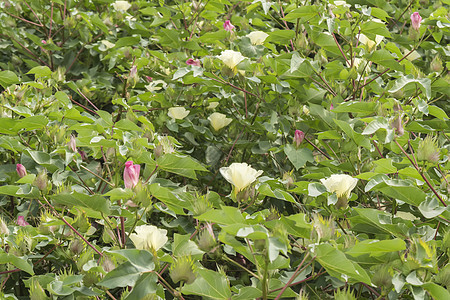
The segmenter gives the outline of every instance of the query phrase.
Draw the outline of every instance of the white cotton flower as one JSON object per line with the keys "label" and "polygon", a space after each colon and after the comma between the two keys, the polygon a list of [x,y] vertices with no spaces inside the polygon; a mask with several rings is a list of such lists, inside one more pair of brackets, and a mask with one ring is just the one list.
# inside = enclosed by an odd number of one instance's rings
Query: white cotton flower
{"label": "white cotton flower", "polygon": [[131,6],[131,4],[126,1],[117,1],[111,5],[113,6],[115,10],[119,10],[124,11],[128,10]]}
{"label": "white cotton flower", "polygon": [[189,113],[190,112],[183,107],[171,107],[173,108],[169,108],[168,112],[168,116],[174,119],[184,119]]}
{"label": "white cotton flower", "polygon": [[215,109],[219,104],[219,102],[210,102],[208,106],[207,105],[207,109]]}
{"label": "white cotton flower", "polygon": [[361,33],[359,36],[359,41],[367,46],[369,51],[373,51],[371,50],[376,46],[380,44],[384,37],[379,35],[376,35],[375,40],[376,41],[374,41],[370,39],[365,35]]}
{"label": "white cotton flower", "polygon": [[221,55],[217,57],[226,65],[231,69],[234,69],[239,63],[245,59],[245,57],[239,52],[231,50],[226,50],[221,53]]}
{"label": "white cotton flower", "polygon": [[351,193],[351,192],[355,187],[357,183],[357,179],[345,174],[333,174],[328,178],[319,180],[327,189],[331,193],[336,193],[337,197],[341,198],[345,197],[347,200]]}
{"label": "white cotton flower", "polygon": [[247,35],[253,45],[262,45],[267,37],[270,36],[266,33],[261,31],[254,31]]}
{"label": "white cotton flower", "polygon": [[352,5],[347,4],[346,1],[334,1],[334,5],[337,7],[338,6],[350,7]]}
{"label": "white cotton flower", "polygon": [[161,80],[151,81],[148,85],[145,86],[148,91],[153,92],[166,88],[167,84],[165,81]]}
{"label": "white cotton flower", "polygon": [[167,235],[167,230],[157,228],[156,226],[150,225],[143,225],[135,227],[135,233],[131,233],[130,238],[134,244],[137,249],[146,250],[152,250],[156,251],[160,249],[168,240]]}
{"label": "white cotton flower", "polygon": [[102,40],[101,42],[106,48],[107,49],[113,48],[115,45],[115,44],[110,42],[106,40]]}
{"label": "white cotton flower", "polygon": [[220,172],[223,177],[230,183],[235,186],[235,194],[241,191],[247,187],[255,181],[263,172],[262,170],[257,171],[250,166],[246,163],[233,163],[228,167],[224,167],[220,168]]}
{"label": "white cotton flower", "polygon": [[209,116],[208,119],[210,122],[215,131],[219,131],[222,128],[228,125],[232,122],[232,119],[225,117],[227,116],[221,113],[215,112]]}

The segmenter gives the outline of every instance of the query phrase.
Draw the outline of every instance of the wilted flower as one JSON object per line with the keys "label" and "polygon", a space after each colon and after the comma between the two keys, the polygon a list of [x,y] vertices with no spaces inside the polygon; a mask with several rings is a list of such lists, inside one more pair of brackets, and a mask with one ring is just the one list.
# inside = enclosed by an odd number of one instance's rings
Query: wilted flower
{"label": "wilted flower", "polygon": [[27,175],[27,172],[25,167],[21,164],[17,164],[16,167],[17,174],[22,178],[23,177]]}
{"label": "wilted flower", "polygon": [[319,180],[327,189],[331,193],[336,193],[338,198],[343,198],[348,199],[352,191],[355,187],[357,183],[357,179],[356,179],[349,175],[343,174],[333,174],[328,178]]}
{"label": "wilted flower", "polygon": [[241,191],[247,187],[255,181],[263,172],[262,170],[257,171],[250,166],[246,163],[233,163],[228,167],[224,167],[220,168],[220,172],[225,179],[235,187],[235,194]]}
{"label": "wilted flower", "polygon": [[235,26],[231,24],[230,20],[227,20],[225,21],[223,26],[226,31],[231,32],[232,32],[235,27]]}
{"label": "wilted flower", "polygon": [[396,130],[395,131],[397,135],[402,136],[404,133],[404,129],[402,120],[402,116],[400,115],[396,117],[395,117],[393,121],[391,123],[391,127]]}
{"label": "wilted flower", "polygon": [[267,37],[270,36],[266,33],[261,31],[254,31],[247,35],[253,45],[262,45]]}
{"label": "wilted flower", "polygon": [[77,152],[76,145],[76,141],[75,136],[71,135],[70,138],[70,140],[68,144],[69,148],[74,152]]}
{"label": "wilted flower", "polygon": [[422,22],[422,18],[418,12],[414,12],[411,16],[411,24],[414,30],[419,31],[421,20]]}
{"label": "wilted flower", "polygon": [[16,220],[17,225],[21,226],[25,226],[30,225],[25,219],[24,216],[18,216],[17,221]]}
{"label": "wilted flower", "polygon": [[420,141],[419,144],[417,154],[417,159],[423,161],[423,160],[435,163],[439,161],[440,153],[440,151],[436,142],[436,139],[431,137],[432,136],[427,136],[424,140]]}
{"label": "wilted flower", "polygon": [[194,282],[196,278],[195,266],[193,261],[191,257],[189,256],[184,256],[182,257],[177,259],[172,265],[170,269],[170,276],[174,283],[179,283],[177,282],[181,281],[187,284],[190,284]]}
{"label": "wilted flower", "polygon": [[298,148],[304,139],[305,135],[303,131],[299,130],[296,130],[294,134],[294,138],[293,140],[297,148]]}
{"label": "wilted flower", "polygon": [[125,164],[124,175],[124,179],[125,187],[128,188],[133,188],[138,184],[140,172],[140,165],[136,164],[133,164],[133,161],[127,161]]}
{"label": "wilted flower", "polygon": [[195,60],[191,58],[189,58],[186,62],[187,65],[200,66],[201,66],[201,64],[200,60],[196,59]]}
{"label": "wilted flower", "polygon": [[169,108],[168,112],[168,116],[174,119],[184,119],[189,113],[190,112],[183,107],[171,107],[173,108]]}
{"label": "wilted flower", "polygon": [[116,2],[112,4],[113,8],[116,10],[120,10],[124,11],[128,10],[131,6],[131,4],[126,1],[116,1]]}
{"label": "wilted flower", "polygon": [[151,250],[156,251],[160,249],[168,240],[167,235],[167,230],[163,229],[160,229],[155,226],[151,225],[142,225],[136,227],[135,230],[136,234],[134,233],[130,235],[130,238],[134,244],[137,249],[146,250]]}
{"label": "wilted flower", "polygon": [[209,116],[208,119],[210,122],[215,131],[219,131],[222,128],[228,125],[232,122],[232,119],[226,117],[226,115],[216,112],[215,112]]}
{"label": "wilted flower", "polygon": [[231,69],[235,70],[234,69],[239,63],[245,59],[245,57],[239,52],[231,50],[226,50],[221,53],[221,55],[217,57],[227,66]]}

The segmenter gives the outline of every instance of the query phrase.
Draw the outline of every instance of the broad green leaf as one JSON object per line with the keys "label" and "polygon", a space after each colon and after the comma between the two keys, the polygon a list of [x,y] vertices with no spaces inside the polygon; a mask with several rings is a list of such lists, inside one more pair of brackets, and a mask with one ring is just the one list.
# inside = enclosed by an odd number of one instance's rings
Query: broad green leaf
{"label": "broad green leaf", "polygon": [[13,84],[18,84],[20,81],[16,74],[14,72],[7,70],[5,71],[0,71],[0,85],[6,88]]}
{"label": "broad green leaf", "polygon": [[176,197],[169,188],[161,186],[159,183],[155,183],[150,185],[150,191],[151,195],[162,202],[168,207],[176,213],[179,214],[183,215],[187,214],[182,210],[188,206],[188,203],[184,201],[179,197]]}
{"label": "broad green leaf", "polygon": [[125,299],[129,300],[140,299],[145,299],[145,295],[152,294],[156,293],[157,289],[157,285],[158,279],[157,275],[154,273],[145,273],[141,275],[140,275],[139,279],[136,281],[135,285],[132,290],[131,293],[128,294]]}
{"label": "broad green leaf", "polygon": [[73,192],[69,194],[61,193],[63,194],[58,194],[51,196],[52,200],[60,204],[66,205],[70,207],[75,206],[86,207],[96,211],[102,212],[106,215],[110,215],[110,201],[104,197],[100,195],[88,195],[76,192]]}
{"label": "broad green leaf", "polygon": [[13,254],[5,253],[0,253],[0,265],[3,264],[11,263],[12,264],[17,268],[26,272],[31,275],[34,275],[33,266],[24,258],[19,257]]}
{"label": "broad green leaf", "polygon": [[293,196],[286,192],[278,188],[272,189],[268,183],[262,183],[258,188],[258,192],[262,195],[263,195],[278,199],[295,203],[297,203],[297,202],[293,197]]}
{"label": "broad green leaf", "polygon": [[185,256],[189,255],[193,257],[193,259],[201,259],[204,253],[204,252],[200,250],[195,242],[190,239],[190,234],[186,235],[182,235],[175,233],[174,236],[174,240],[172,246],[172,253],[177,257]]}
{"label": "broad green leaf", "polygon": [[411,205],[418,206],[425,200],[426,196],[425,192],[420,189],[408,181],[406,180],[385,180],[386,186],[377,188],[376,189],[380,191],[387,196],[396,199],[400,200]]}
{"label": "broad green leaf", "polygon": [[344,102],[332,110],[333,112],[337,113],[346,112],[357,113],[361,113],[364,115],[372,114],[376,111],[377,103],[378,102],[367,102],[351,101],[347,101],[349,102]]}
{"label": "broad green leaf", "polygon": [[314,157],[311,150],[307,148],[303,148],[297,149],[292,145],[291,144],[287,144],[284,149],[284,151],[287,156],[289,160],[294,166],[297,170],[304,166],[308,161],[310,162],[314,162]]}
{"label": "broad green leaf", "polygon": [[298,237],[308,238],[312,237],[311,236],[312,225],[306,221],[306,215],[301,213],[293,215],[291,215],[286,217],[284,216],[281,217],[281,221],[284,225],[287,231],[291,234]]}
{"label": "broad green leaf", "polygon": [[31,69],[27,74],[34,74],[36,79],[43,77],[47,77],[51,75],[52,73],[52,72],[49,67],[45,66],[39,66]]}
{"label": "broad green leaf", "polygon": [[134,123],[129,120],[125,119],[123,119],[114,124],[116,128],[128,131],[135,131],[142,132],[142,129]]}
{"label": "broad green leaf", "polygon": [[394,82],[394,86],[387,92],[392,93],[394,93],[398,91],[406,86],[411,85],[418,86],[425,94],[428,100],[429,99],[431,98],[431,80],[428,78],[415,79],[413,75],[409,74],[409,75],[401,77]]}
{"label": "broad green leaf", "polygon": [[194,179],[197,179],[195,171],[209,171],[205,167],[195,160],[189,156],[185,156],[176,154],[169,153],[164,155],[157,159],[157,164],[160,169],[186,177]]}
{"label": "broad green leaf", "polygon": [[401,239],[396,239],[390,240],[365,240],[361,242],[357,243],[357,244],[347,251],[345,253],[354,257],[367,254],[371,256],[379,256],[389,252],[401,251],[406,249],[406,243]]}
{"label": "broad green leaf", "polygon": [[25,184],[20,186],[12,185],[6,185],[0,186],[0,194],[19,197],[28,198],[35,198],[39,197],[39,190],[29,184]]}
{"label": "broad green leaf", "polygon": [[221,209],[217,209],[211,210],[196,218],[202,221],[212,222],[225,225],[229,225],[238,223],[239,224],[247,224],[239,209],[235,207],[226,206],[222,206]]}
{"label": "broad green leaf", "polygon": [[286,44],[292,39],[295,37],[295,31],[293,30],[276,30],[274,31],[269,33],[269,35],[266,40],[268,42],[274,42],[280,44]]}
{"label": "broad green leaf", "polygon": [[198,269],[198,276],[196,280],[191,284],[184,286],[182,290],[183,294],[192,295],[196,295],[212,299],[227,299],[231,298],[231,292],[227,278],[222,274],[206,269]]}
{"label": "broad green leaf", "polygon": [[386,174],[395,173],[397,172],[397,168],[395,168],[392,164],[392,160],[390,159],[385,158],[373,162],[376,166],[374,172],[377,173],[381,173]]}
{"label": "broad green leaf", "polygon": [[424,283],[422,286],[433,298],[437,300],[444,299],[450,299],[450,294],[449,290],[436,284],[431,282],[426,282],[428,283]]}
{"label": "broad green leaf", "polygon": [[343,281],[347,281],[352,279],[358,282],[363,282],[370,285],[371,281],[370,278],[364,269],[355,262],[352,261],[347,258],[344,253],[338,250],[329,244],[320,244],[314,248],[313,253],[316,257],[316,261],[318,261],[327,271],[331,275]]}
{"label": "broad green leaf", "polygon": [[407,229],[401,227],[396,224],[381,223],[380,220],[391,218],[391,215],[379,210],[367,208],[354,208],[354,210],[362,219],[357,221],[356,223],[356,219],[351,220],[356,224],[365,227],[368,225],[375,227],[383,231],[391,234],[397,237],[402,239],[406,237],[406,233]]}
{"label": "broad green leaf", "polygon": [[448,208],[441,206],[440,207],[440,203],[436,197],[431,197],[424,201],[418,206],[419,210],[425,218],[426,218],[430,219],[440,215],[441,214]]}
{"label": "broad green leaf", "polygon": [[340,120],[335,119],[334,122],[345,132],[347,136],[353,140],[356,144],[356,145],[361,146],[367,149],[371,149],[371,145],[369,139],[361,134],[354,131],[352,127],[347,122]]}
{"label": "broad green leaf", "polygon": [[448,120],[449,118],[445,111],[438,107],[434,105],[429,105],[428,107],[429,111],[429,115],[430,114],[442,120]]}
{"label": "broad green leaf", "polygon": [[108,273],[106,275],[98,284],[105,287],[109,289],[119,287],[133,286],[137,282],[140,277],[141,271],[135,266],[128,261],[127,261]]}
{"label": "broad green leaf", "polygon": [[289,12],[284,18],[284,20],[289,21],[294,21],[300,18],[308,19],[318,15],[318,6],[316,5],[311,5],[307,6],[301,6]]}
{"label": "broad green leaf", "polygon": [[14,129],[18,131],[21,129],[25,129],[28,131],[45,128],[47,125],[49,121],[45,116],[31,116],[19,120],[21,121],[17,123]]}
{"label": "broad green leaf", "polygon": [[146,250],[132,249],[121,249],[117,250],[107,250],[107,252],[113,254],[118,255],[125,259],[138,270],[141,272],[148,272],[153,270],[155,266],[153,260],[153,256],[150,252]]}
{"label": "broad green leaf", "polygon": [[368,35],[369,37],[372,35],[380,35],[386,37],[391,38],[390,32],[389,31],[386,26],[386,24],[373,21],[369,21],[364,23],[361,25],[361,32],[364,34]]}
{"label": "broad green leaf", "polygon": [[380,49],[375,51],[369,55],[365,56],[367,59],[379,65],[390,68],[390,69],[399,71],[403,71],[403,67],[390,52],[384,49]]}

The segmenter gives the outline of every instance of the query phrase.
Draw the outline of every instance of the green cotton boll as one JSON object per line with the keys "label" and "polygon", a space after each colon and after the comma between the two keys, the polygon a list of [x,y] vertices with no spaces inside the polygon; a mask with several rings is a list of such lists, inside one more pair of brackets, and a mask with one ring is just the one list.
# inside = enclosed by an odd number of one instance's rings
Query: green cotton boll
{"label": "green cotton boll", "polygon": [[432,136],[427,136],[424,140],[420,141],[417,153],[417,159],[421,161],[427,161],[433,163],[435,163],[439,161],[440,155],[440,150],[437,145],[436,139],[431,137]]}
{"label": "green cotton boll", "polygon": [[445,267],[440,270],[438,274],[434,278],[437,283],[439,283],[444,286],[448,289],[450,288],[450,266],[448,263]]}
{"label": "green cotton boll", "polygon": [[190,256],[183,256],[185,257],[178,258],[172,265],[170,269],[170,276],[174,283],[177,283],[181,281],[185,283],[186,284],[190,284],[194,282],[196,278],[196,268],[192,259]]}

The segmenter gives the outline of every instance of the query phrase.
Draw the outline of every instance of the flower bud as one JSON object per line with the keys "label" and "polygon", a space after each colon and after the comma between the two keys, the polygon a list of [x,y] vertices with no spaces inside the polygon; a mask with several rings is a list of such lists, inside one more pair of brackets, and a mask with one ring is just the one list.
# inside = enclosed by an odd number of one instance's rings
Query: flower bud
{"label": "flower bud", "polygon": [[231,24],[230,20],[227,20],[225,21],[223,26],[225,30],[231,33],[235,27],[235,26]]}
{"label": "flower bud", "polygon": [[422,18],[418,12],[414,12],[411,16],[411,25],[414,30],[419,31],[421,20],[422,22]]}
{"label": "flower bud", "polygon": [[312,233],[318,241],[327,241],[335,237],[335,227],[333,219],[331,217],[328,219],[324,219],[321,215],[315,214],[313,218],[313,227],[314,229]]}
{"label": "flower bud", "polygon": [[70,140],[68,144],[69,148],[75,153],[77,152],[76,144],[76,140],[74,135],[71,135],[70,138]]}
{"label": "flower bud", "polygon": [[44,191],[46,190],[48,186],[47,173],[45,169],[44,169],[38,174],[33,183],[33,185],[37,187],[39,190]]}
{"label": "flower bud", "polygon": [[21,226],[25,226],[30,225],[25,219],[24,216],[18,216],[17,221],[16,220],[17,225]]}
{"label": "flower bud", "polygon": [[435,163],[439,161],[440,155],[440,151],[437,145],[436,140],[437,139],[430,137],[432,136],[427,136],[424,140],[420,141],[417,153],[417,159],[423,161],[427,161],[433,163]]}
{"label": "flower bud", "polygon": [[139,181],[140,169],[140,165],[136,164],[135,163],[134,165],[132,161],[127,161],[125,165],[124,174],[124,183],[126,188],[134,188],[137,184]]}
{"label": "flower bud", "polygon": [[133,87],[139,82],[139,78],[137,70],[137,66],[134,65],[130,70],[129,77],[128,75],[127,81],[128,79],[128,84],[132,87]]}
{"label": "flower bud", "polygon": [[102,259],[102,266],[105,272],[107,272],[107,273],[115,269],[115,265],[111,258],[105,255],[104,255]]}
{"label": "flower bud", "polygon": [[434,72],[441,72],[443,68],[442,66],[442,62],[439,56],[440,55],[436,55],[432,61],[430,67],[430,69]]}
{"label": "flower bud", "polygon": [[177,283],[181,281],[187,284],[190,284],[194,282],[196,278],[196,268],[192,259],[190,256],[184,256],[182,257],[177,259],[172,265],[170,269],[170,276],[174,283]]}
{"label": "flower bud", "polygon": [[186,62],[187,65],[191,65],[200,67],[201,65],[201,64],[200,60],[196,59],[195,60],[191,58],[189,58]]}
{"label": "flower bud", "polygon": [[404,129],[402,121],[402,118],[400,114],[399,116],[395,117],[393,121],[391,123],[391,127],[396,130],[395,131],[398,136],[402,136],[404,133]]}
{"label": "flower bud", "polygon": [[294,176],[292,171],[290,172],[285,172],[282,179],[286,187],[286,189],[291,189],[295,187],[295,183],[294,185],[295,180],[295,176]]}
{"label": "flower bud", "polygon": [[4,221],[0,216],[0,235],[9,235],[9,230],[6,223]]}
{"label": "flower bud", "polygon": [[17,164],[16,167],[17,174],[22,178],[23,177],[27,175],[27,172],[25,167],[21,164]]}
{"label": "flower bud", "polygon": [[83,251],[84,247],[83,243],[82,241],[78,239],[74,239],[71,243],[69,247],[70,251],[74,254],[77,255],[81,253]]}
{"label": "flower bud", "polygon": [[296,146],[298,148],[304,139],[305,135],[303,131],[300,130],[296,130],[294,134],[294,140],[293,138],[294,143]]}
{"label": "flower bud", "polygon": [[199,248],[200,249],[205,252],[209,252],[215,248],[217,244],[216,241],[212,227],[211,223],[207,223],[204,229],[201,231],[197,240]]}

